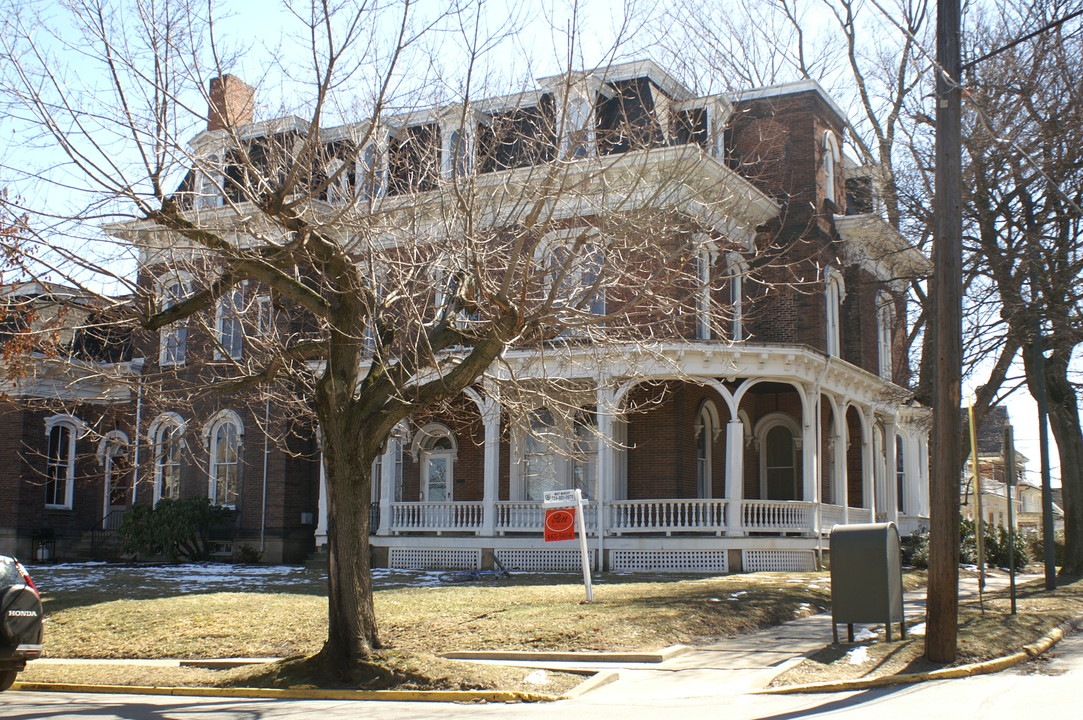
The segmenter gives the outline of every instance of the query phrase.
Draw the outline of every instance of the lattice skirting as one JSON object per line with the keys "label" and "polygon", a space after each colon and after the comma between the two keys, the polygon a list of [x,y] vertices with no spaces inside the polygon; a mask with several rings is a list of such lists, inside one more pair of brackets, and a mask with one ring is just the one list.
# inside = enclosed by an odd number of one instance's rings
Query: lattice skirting
{"label": "lattice skirting", "polygon": [[389,568],[404,569],[476,569],[481,567],[481,549],[429,549],[389,548]]}
{"label": "lattice skirting", "polygon": [[816,570],[816,557],[814,551],[806,550],[744,550],[743,555],[743,566],[745,572],[810,572]]}
{"label": "lattice skirting", "polygon": [[728,573],[727,551],[723,550],[683,551],[674,551],[614,550],[610,558],[610,564],[613,571],[635,572],[640,571],[663,573],[669,572],[678,573]]}
{"label": "lattice skirting", "polygon": [[[514,572],[551,571],[579,571],[582,567],[580,550],[540,550],[518,549],[496,549],[495,554],[496,558],[510,571]],[[592,568],[594,565],[595,549],[588,550]]]}

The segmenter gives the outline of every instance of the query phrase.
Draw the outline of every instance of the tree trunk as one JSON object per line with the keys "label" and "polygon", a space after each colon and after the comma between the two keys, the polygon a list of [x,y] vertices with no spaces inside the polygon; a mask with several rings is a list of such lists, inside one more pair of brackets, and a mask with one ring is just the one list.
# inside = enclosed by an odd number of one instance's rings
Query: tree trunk
{"label": "tree trunk", "polygon": [[1077,394],[1067,375],[1068,369],[1067,362],[1048,361],[1046,374],[1050,425],[1058,447],[1065,518],[1065,557],[1060,572],[1061,576],[1076,577],[1083,575],[1083,432],[1081,428]]}
{"label": "tree trunk", "polygon": [[358,442],[358,429],[348,427],[347,413],[340,413],[334,417],[321,417],[322,446],[328,501],[328,637],[320,656],[334,667],[347,668],[356,661],[369,659],[375,649],[381,647],[373,604],[369,536],[369,504],[371,481],[371,460],[366,460]]}

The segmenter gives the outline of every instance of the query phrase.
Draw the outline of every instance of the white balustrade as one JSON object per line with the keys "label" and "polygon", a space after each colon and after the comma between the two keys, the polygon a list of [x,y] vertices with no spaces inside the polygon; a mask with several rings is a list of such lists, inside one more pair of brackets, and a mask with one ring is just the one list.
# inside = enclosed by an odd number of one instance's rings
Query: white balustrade
{"label": "white balustrade", "polygon": [[843,524],[843,507],[839,505],[825,504],[820,505],[820,525],[821,533],[825,534],[829,534],[834,526]]}
{"label": "white balustrade", "polygon": [[[726,532],[726,508],[730,501],[723,499],[657,499],[614,501],[606,504],[607,534],[703,532],[721,534]],[[483,502],[401,502],[391,504],[390,531],[397,533],[410,532],[481,532],[483,520]],[[816,504],[800,501],[737,500],[742,526],[737,529],[746,532],[787,532],[814,533]],[[533,501],[497,501],[495,531],[501,535],[509,533],[542,533],[544,510],[541,503]],[[829,533],[833,526],[842,523],[843,507],[824,503],[820,508],[820,526],[823,533]],[[847,510],[849,524],[872,522],[872,510],[852,507]],[[594,534],[597,526],[597,505],[591,502],[584,507],[585,521],[588,531]],[[922,521],[918,518],[900,518],[900,530],[904,533]]]}
{"label": "white balustrade", "polygon": [[799,501],[780,501],[742,500],[741,505],[742,530],[753,532],[813,532],[814,503]]}
{"label": "white balustrade", "polygon": [[617,501],[608,504],[608,530],[615,534],[653,532],[706,531],[720,533],[725,530],[725,500],[701,499],[692,500],[674,499]]}
{"label": "white balustrade", "polygon": [[[530,532],[539,533],[543,532],[544,510],[540,502],[530,501],[497,501],[496,506],[496,529],[499,534],[503,534],[511,532]],[[594,531],[596,524],[597,512],[594,503],[584,503],[584,521],[588,532]]]}
{"label": "white balustrade", "polygon": [[862,508],[850,507],[848,513],[850,524],[863,524],[873,522],[872,515],[872,510],[868,508]]}
{"label": "white balustrade", "polygon": [[476,531],[482,526],[483,505],[479,502],[406,502],[391,504],[392,516],[390,526],[392,532],[455,531]]}

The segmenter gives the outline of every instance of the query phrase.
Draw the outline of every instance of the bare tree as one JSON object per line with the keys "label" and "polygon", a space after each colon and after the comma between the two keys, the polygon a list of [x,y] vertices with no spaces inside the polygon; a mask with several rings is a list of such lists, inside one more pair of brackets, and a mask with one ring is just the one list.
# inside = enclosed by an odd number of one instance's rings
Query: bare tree
{"label": "bare tree", "polygon": [[[1078,31],[1059,27],[978,63],[967,81],[972,107],[966,137],[968,241],[974,284],[995,293],[1000,315],[999,332],[991,332],[987,340],[1013,352],[1023,350],[1027,384],[1033,396],[1039,385],[1032,348],[1040,331],[1045,349],[1044,379],[1048,392],[1051,425],[1058,447],[1065,504],[1066,554],[1062,573],[1071,577],[1083,573],[1083,475],[1079,474],[1083,448],[1076,384],[1072,378],[1072,357],[1081,340],[1079,279],[1083,268],[1083,191],[1078,154],[1083,131],[1083,99],[1078,82],[1081,46]],[[1074,2],[1020,3],[979,18],[974,52],[977,56],[1006,45],[1021,35],[1080,9]]]}
{"label": "bare tree", "polygon": [[[515,364],[502,360],[511,347],[541,357],[558,345],[589,345],[604,363],[604,348],[619,340],[649,351],[655,338],[686,335],[704,302],[716,305],[709,333],[728,337],[727,305],[717,301],[699,265],[705,243],[727,242],[702,234],[702,219],[721,212],[750,234],[774,215],[774,204],[710,155],[721,142],[696,113],[661,106],[641,114],[635,83],[564,69],[538,90],[521,90],[490,101],[485,62],[507,28],[487,35],[479,4],[465,3],[426,17],[408,3],[291,5],[308,49],[306,75],[296,66],[282,82],[299,101],[271,120],[254,123],[252,89],[230,74],[234,62],[220,51],[213,12],[184,2],[70,2],[67,22],[47,43],[32,31],[36,18],[12,11],[4,32],[6,98],[25,128],[64,172],[29,170],[40,181],[79,186],[86,196],[66,236],[41,213],[34,271],[64,278],[85,290],[114,289],[113,307],[157,364],[143,379],[173,399],[227,392],[268,392],[278,418],[313,416],[318,424],[329,500],[329,631],[321,658],[337,668],[355,668],[383,645],[373,609],[368,536],[371,469],[399,421],[454,401],[468,387],[497,388],[508,398],[529,393],[538,381],[517,382]],[[463,71],[451,80],[418,72],[439,64],[430,45],[449,34],[456,38]],[[582,89],[608,83],[608,104],[600,110]],[[105,223],[112,240],[81,241],[91,223]],[[135,278],[116,262],[133,248],[138,257]],[[222,481],[216,502],[229,502],[229,482]],[[211,108],[209,129],[198,133],[206,104]]]}

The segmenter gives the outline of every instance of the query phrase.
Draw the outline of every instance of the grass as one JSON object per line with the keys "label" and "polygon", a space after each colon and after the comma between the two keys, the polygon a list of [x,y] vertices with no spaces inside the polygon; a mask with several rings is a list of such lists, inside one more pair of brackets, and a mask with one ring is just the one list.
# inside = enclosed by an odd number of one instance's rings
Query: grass
{"label": "grass", "polygon": [[[409,584],[419,577],[384,577],[374,597],[383,639],[388,646],[381,659],[391,678],[350,680],[351,687],[379,681],[393,687],[490,688],[559,692],[582,678],[550,672],[545,686],[526,680],[531,671],[458,662],[433,657],[436,652],[459,650],[498,650],[623,651],[659,649],[678,643],[704,643],[765,627],[826,608],[830,597],[825,574],[759,574],[704,578],[604,575],[596,580],[594,604],[586,604],[580,577],[572,575],[518,575],[498,583],[442,585],[425,576],[423,585]],[[259,588],[248,582],[241,591],[225,591],[230,581],[203,583],[197,591],[170,580],[148,581],[142,572],[98,567],[102,574],[92,585],[76,585],[42,567],[33,569],[46,609],[46,653],[56,658],[164,658],[287,657],[315,653],[326,634],[326,598],[318,574],[292,574],[286,582],[271,578]],[[274,686],[336,685],[316,669],[299,664],[220,671],[185,669],[179,672],[143,666],[32,665],[20,679],[38,682],[53,678],[127,684],[161,684],[167,675],[171,684],[220,685],[251,684]],[[76,573],[71,567],[56,569],[56,573]]]}
{"label": "grass", "polygon": [[[983,661],[1018,651],[1022,645],[1034,642],[1059,624],[1083,613],[1083,579],[1064,583],[1053,592],[1045,591],[1041,582],[1020,586],[1017,596],[1017,615],[1010,615],[1010,601],[1006,591],[985,594],[984,611],[976,598],[960,601],[956,665]],[[874,642],[831,644],[773,680],[775,686],[929,671],[944,667],[924,659],[924,637],[909,635],[907,639],[884,642],[881,635]],[[924,622],[924,618],[911,618],[910,626]]]}

